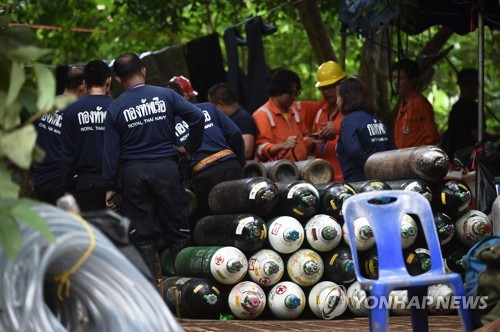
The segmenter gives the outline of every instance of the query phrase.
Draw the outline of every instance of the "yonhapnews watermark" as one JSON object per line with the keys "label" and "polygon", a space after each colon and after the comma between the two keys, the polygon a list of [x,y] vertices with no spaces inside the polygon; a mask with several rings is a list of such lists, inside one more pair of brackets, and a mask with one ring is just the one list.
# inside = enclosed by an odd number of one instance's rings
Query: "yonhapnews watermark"
{"label": "yonhapnews watermark", "polygon": [[357,309],[373,309],[377,308],[410,310],[408,309],[423,309],[432,307],[436,310],[451,310],[463,308],[472,309],[486,309],[488,296],[453,296],[439,297],[425,296],[421,297],[413,296],[414,297],[400,296],[377,297],[373,296],[360,297],[356,299],[348,299],[351,306]]}

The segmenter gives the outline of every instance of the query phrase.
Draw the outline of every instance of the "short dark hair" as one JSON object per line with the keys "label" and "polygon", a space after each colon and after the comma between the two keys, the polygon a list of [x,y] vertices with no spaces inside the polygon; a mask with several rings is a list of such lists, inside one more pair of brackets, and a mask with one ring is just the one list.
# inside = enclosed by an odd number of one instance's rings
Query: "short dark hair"
{"label": "short dark hair", "polygon": [[116,76],[122,79],[127,79],[135,75],[140,73],[143,67],[141,59],[134,53],[125,53],[116,58],[113,65],[113,69]]}
{"label": "short dark hair", "polygon": [[68,69],[68,72],[66,77],[65,88],[71,90],[77,89],[83,84],[84,78],[84,71],[83,67],[79,66],[73,66]]}
{"label": "short dark hair", "polygon": [[419,66],[415,61],[405,58],[397,62],[393,65],[393,71],[397,70],[401,70],[405,72],[407,77],[410,79],[417,79],[419,78],[420,72]]}
{"label": "short dark hair", "polygon": [[208,95],[211,99],[216,100],[218,100],[227,105],[233,104],[233,103],[237,102],[237,100],[232,90],[228,84],[226,83],[220,83],[213,85],[208,91]]}
{"label": "short dark hair", "polygon": [[364,83],[360,79],[354,78],[348,78],[341,83],[338,88],[337,93],[342,99],[342,103],[340,109],[341,113],[345,115],[350,113],[356,110],[363,110],[369,113],[374,114],[375,108],[372,101],[368,91]]}
{"label": "short dark hair", "polygon": [[468,83],[475,81],[478,81],[478,70],[473,68],[462,69],[458,74],[457,79],[457,83],[461,86]]}
{"label": "short dark hair", "polygon": [[88,87],[103,87],[105,84],[107,79],[111,77],[111,70],[105,62],[101,60],[93,60],[88,63],[84,68],[84,73],[83,71],[85,82]]}
{"label": "short dark hair", "polygon": [[173,90],[183,97],[184,97],[185,94],[183,89],[182,88],[178,83],[172,81],[168,81],[170,82],[165,83],[165,87],[166,87]]}
{"label": "short dark hair", "polygon": [[301,90],[301,82],[299,76],[294,72],[288,69],[281,68],[277,68],[271,72],[268,78],[267,87],[270,96],[279,96],[286,93],[290,92],[293,83],[296,83],[298,90]]}

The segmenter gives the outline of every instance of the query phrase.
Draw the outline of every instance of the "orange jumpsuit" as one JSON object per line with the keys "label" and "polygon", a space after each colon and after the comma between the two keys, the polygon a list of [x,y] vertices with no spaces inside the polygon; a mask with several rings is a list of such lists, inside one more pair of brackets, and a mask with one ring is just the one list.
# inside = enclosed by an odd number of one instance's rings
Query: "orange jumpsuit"
{"label": "orange jumpsuit", "polygon": [[[300,114],[296,107],[295,102],[288,111],[288,119],[286,119],[275,104],[269,98],[268,102],[255,111],[252,116],[255,122],[257,129],[257,133],[255,141],[256,147],[256,154],[259,160],[264,162],[277,159],[288,159],[292,161],[299,161],[307,159],[307,149],[306,142],[308,131],[306,125],[302,119]],[[283,150],[273,157],[270,156],[269,151],[274,145],[286,141],[289,136],[297,136],[298,143],[293,150]]]}
{"label": "orange jumpsuit", "polygon": [[394,129],[394,139],[395,143],[398,148],[404,148],[425,145],[431,145],[439,143],[441,139],[434,118],[434,111],[432,106],[424,96],[418,92],[414,92],[407,98],[400,103]]}
{"label": "orange jumpsuit", "polygon": [[317,112],[314,119],[312,132],[314,133],[321,132],[324,122],[332,121],[334,125],[334,131],[335,135],[333,139],[324,141],[316,144],[315,150],[314,154],[315,158],[320,158],[328,161],[332,165],[334,172],[334,182],[344,182],[340,165],[336,151],[336,147],[339,136],[341,123],[344,116],[343,116],[338,108],[329,116],[328,105],[326,104]]}

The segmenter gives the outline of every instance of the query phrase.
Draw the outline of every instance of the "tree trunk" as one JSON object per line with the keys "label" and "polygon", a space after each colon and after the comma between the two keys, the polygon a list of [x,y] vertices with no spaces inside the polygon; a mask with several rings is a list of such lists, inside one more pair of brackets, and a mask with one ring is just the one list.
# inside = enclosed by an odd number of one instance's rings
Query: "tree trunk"
{"label": "tree trunk", "polygon": [[317,4],[317,0],[305,0],[298,3],[297,6],[303,25],[307,33],[312,49],[319,64],[329,60],[337,61],[337,59],[330,40],[328,33]]}
{"label": "tree trunk", "polygon": [[374,33],[372,39],[366,39],[363,45],[359,76],[365,83],[376,106],[376,115],[387,124],[388,117],[391,113],[390,106],[390,102],[388,85],[389,79],[388,56],[388,51],[387,47],[382,47],[379,45],[388,45],[387,36],[387,31],[388,27],[382,27],[375,35]]}

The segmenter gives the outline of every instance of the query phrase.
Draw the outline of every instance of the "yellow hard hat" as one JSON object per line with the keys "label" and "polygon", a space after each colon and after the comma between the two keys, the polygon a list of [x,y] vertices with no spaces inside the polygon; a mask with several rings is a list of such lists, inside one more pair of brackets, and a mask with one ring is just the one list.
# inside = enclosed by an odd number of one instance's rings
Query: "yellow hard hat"
{"label": "yellow hard hat", "polygon": [[315,85],[315,87],[320,87],[330,85],[335,83],[347,77],[346,73],[343,70],[340,65],[333,61],[329,61],[321,64],[318,69],[317,74],[317,78],[318,82]]}

